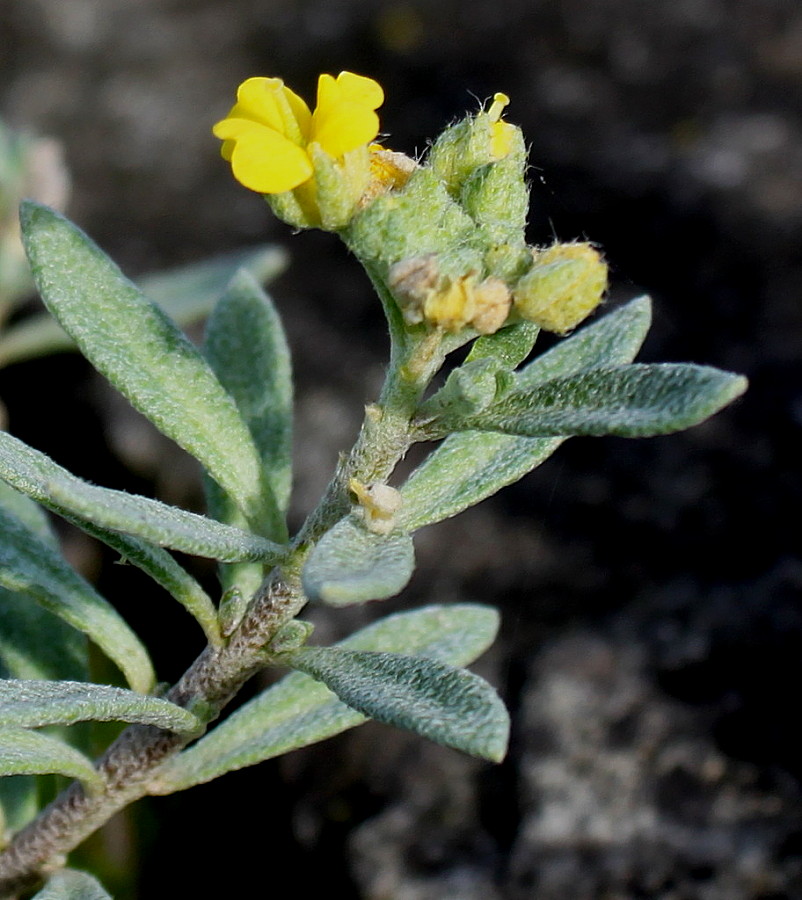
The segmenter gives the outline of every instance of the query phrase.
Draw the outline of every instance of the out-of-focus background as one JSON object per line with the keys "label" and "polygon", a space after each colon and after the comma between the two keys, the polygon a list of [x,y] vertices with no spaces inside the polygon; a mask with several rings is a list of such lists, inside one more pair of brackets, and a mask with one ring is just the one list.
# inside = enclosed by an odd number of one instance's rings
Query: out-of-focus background
{"label": "out-of-focus background", "polygon": [[[8,125],[61,140],[73,187],[68,213],[133,275],[269,239],[287,247],[292,265],[270,289],[287,321],[298,381],[296,524],[313,503],[379,383],[387,348],[380,308],[356,264],[329,234],[291,235],[259,198],[235,184],[209,131],[247,75],[278,75],[311,100],[318,72],[348,69],[377,78],[387,91],[381,120],[391,148],[419,154],[445,125],[500,89],[513,98],[506,117],[522,126],[531,147],[531,241],[587,237],[603,246],[614,277],[609,306],[646,291],[656,302],[655,324],[641,359],[708,363],[749,375],[751,390],[736,405],[688,433],[651,440],[575,439],[526,480],[479,507],[417,536],[419,569],[409,590],[388,609],[461,599],[495,603],[504,615],[501,642],[477,667],[498,686],[514,713],[509,760],[495,768],[372,723],[329,742],[173,797],[155,799],[113,823],[89,849],[115,885],[114,864],[137,871],[137,885],[119,899],[269,893],[286,875],[301,898],[325,890],[345,900],[501,900],[641,897],[689,900],[775,900],[802,896],[802,743],[796,730],[796,693],[802,673],[802,563],[799,544],[802,329],[802,7],[797,0],[407,0],[1,0],[0,5],[0,114]],[[9,429],[84,477],[192,506],[200,503],[195,469],[104,386],[79,357],[63,354],[7,367],[0,376]],[[177,678],[199,648],[190,624],[127,568],[65,531],[66,550],[152,642],[162,678]],[[371,608],[317,617],[320,640],[333,639],[376,614]]]}

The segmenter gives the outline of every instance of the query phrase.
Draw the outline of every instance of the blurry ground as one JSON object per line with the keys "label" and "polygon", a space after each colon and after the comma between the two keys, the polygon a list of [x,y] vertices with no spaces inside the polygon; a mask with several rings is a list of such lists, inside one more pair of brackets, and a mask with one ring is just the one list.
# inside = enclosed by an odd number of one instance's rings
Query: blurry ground
{"label": "blurry ground", "polygon": [[[392,3],[387,0],[3,0],[0,4],[0,112],[10,123],[63,139],[75,181],[71,215],[133,274],[266,238],[288,243],[295,265],[273,290],[290,330],[299,382],[297,511],[307,509],[357,425],[361,405],[377,387],[385,348],[382,319],[363,277],[330,236],[290,236],[259,199],[236,186],[220,160],[208,127],[227,110],[238,81],[251,74],[279,75],[309,97],[318,72],[347,68],[376,77],[388,90],[382,120],[392,147],[413,153],[451,119],[499,89],[513,97],[507,118],[522,125],[533,150],[532,241],[585,236],[603,244],[616,279],[612,303],[646,290],[656,299],[656,322],[642,359],[703,362],[746,373],[753,384],[742,402],[689,433],[647,441],[575,440],[516,488],[417,538],[420,567],[403,604],[469,599],[497,604],[505,617],[503,641],[480,666],[513,707],[515,730],[509,760],[495,769],[374,725],[282,760],[143,807],[139,897],[238,895],[266,883],[268,859],[297,881],[297,897],[325,891],[362,900],[494,900],[613,898],[728,900],[802,897],[801,754],[794,696],[802,674],[802,562],[799,551],[802,296],[802,7],[797,0],[521,0]],[[184,491],[172,453],[132,476],[108,449],[122,451],[125,416],[76,358],[62,357],[9,369],[0,378],[12,430],[84,476],[141,491],[154,480],[166,496]],[[177,677],[197,648],[171,638],[186,624],[177,612],[155,628],[156,609],[138,596],[120,601],[143,634],[155,634],[163,677]],[[100,584],[115,597],[125,579],[105,561]],[[320,626],[323,635],[354,626],[347,616]],[[105,836],[117,853],[127,838],[120,824]]]}

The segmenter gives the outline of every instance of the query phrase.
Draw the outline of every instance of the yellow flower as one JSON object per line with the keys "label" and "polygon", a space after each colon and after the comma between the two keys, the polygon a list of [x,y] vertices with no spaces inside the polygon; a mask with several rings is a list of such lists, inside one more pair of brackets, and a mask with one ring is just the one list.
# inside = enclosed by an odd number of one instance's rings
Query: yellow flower
{"label": "yellow flower", "polygon": [[371,79],[344,70],[335,78],[325,73],[319,77],[316,108],[312,113],[305,102],[278,78],[254,77],[242,82],[237,93],[237,102],[226,117],[214,126],[213,133],[224,142],[220,153],[231,164],[234,177],[247,188],[263,194],[278,194],[290,191],[309,181],[315,173],[314,156],[318,149],[336,160],[374,140],[379,131],[379,120],[375,110],[383,103],[384,95],[381,86]]}

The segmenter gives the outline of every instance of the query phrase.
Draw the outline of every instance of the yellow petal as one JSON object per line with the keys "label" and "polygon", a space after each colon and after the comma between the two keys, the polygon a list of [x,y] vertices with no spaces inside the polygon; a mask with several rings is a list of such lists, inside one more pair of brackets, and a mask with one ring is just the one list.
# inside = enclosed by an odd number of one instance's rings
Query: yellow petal
{"label": "yellow petal", "polygon": [[311,139],[318,143],[324,151],[334,158],[340,157],[345,153],[371,142],[377,136],[379,129],[379,119],[376,113],[362,105],[350,102],[341,102],[334,105],[316,109],[312,119]]}
{"label": "yellow petal", "polygon": [[289,88],[285,86],[283,89],[283,93],[293,115],[300,133],[300,138],[304,143],[308,141],[311,125],[312,114],[308,106],[304,100]]}
{"label": "yellow petal", "polygon": [[375,80],[346,71],[342,71],[337,77],[336,84],[340,91],[341,99],[361,104],[372,110],[378,109],[384,101],[384,93],[382,88]]}
{"label": "yellow petal", "polygon": [[291,190],[309,179],[312,174],[312,165],[305,151],[291,141],[269,128],[245,130],[236,141],[231,157],[232,172],[237,180],[246,187],[260,193],[273,194]]}
{"label": "yellow petal", "polygon": [[253,77],[241,83],[237,92],[237,103],[229,114],[228,118],[240,118],[249,119],[271,127],[283,134],[285,130],[285,124],[279,105],[278,99],[284,88],[283,80],[277,78]]}
{"label": "yellow petal", "polygon": [[494,160],[500,160],[507,156],[511,151],[514,137],[516,132],[516,126],[501,120],[491,124],[491,153]]}

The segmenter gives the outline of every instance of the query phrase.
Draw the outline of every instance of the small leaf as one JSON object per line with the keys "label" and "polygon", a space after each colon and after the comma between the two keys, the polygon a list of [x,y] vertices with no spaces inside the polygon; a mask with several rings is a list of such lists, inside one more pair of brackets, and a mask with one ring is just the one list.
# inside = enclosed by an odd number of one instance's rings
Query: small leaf
{"label": "small leaf", "polygon": [[91,536],[105,543],[120,554],[122,560],[139,568],[153,579],[179,602],[199,624],[211,644],[220,645],[221,637],[217,610],[208,594],[194,578],[166,551],[134,537],[105,529],[61,511],[64,518]]}
{"label": "small leaf", "polygon": [[112,900],[111,896],[103,888],[95,878],[83,872],[66,869],[58,872],[51,876],[44,887],[31,900]]}
{"label": "small leaf", "polygon": [[467,416],[480,413],[496,401],[511,387],[512,375],[511,371],[503,368],[500,362],[492,357],[483,357],[466,363],[452,370],[442,388],[420,406],[418,415],[423,418],[445,415],[452,416]]}
{"label": "small leaf", "polygon": [[[286,676],[236,711],[209,734],[176,757],[162,769],[157,782],[150,787],[154,793],[169,793],[211,780],[229,771],[245,767],[322,740],[365,722],[366,717],[343,703],[323,684],[299,671]],[[497,610],[476,604],[457,604],[448,606],[431,606],[386,617],[340,642],[337,647],[356,650],[414,654],[458,666],[468,665],[481,655],[494,640],[499,623]]]}
{"label": "small leaf", "polygon": [[284,548],[259,536],[151,499],[89,484],[73,475],[45,455],[6,433],[0,432],[0,478],[57,513],[70,515],[87,520],[103,528],[134,535],[150,542],[195,555],[231,561],[256,559],[274,562],[282,556]]}
{"label": "small leaf", "polygon": [[280,534],[284,526],[262,472],[260,458],[248,430],[231,399],[200,354],[161,309],[146,298],[106,255],[72,223],[46,207],[27,201],[20,206],[23,240],[39,292],[48,308],[94,366],[165,434],[197,458],[239,505],[254,527],[264,525],[269,534]]}
{"label": "small leaf", "polygon": [[489,410],[464,422],[465,428],[495,431],[530,437],[558,435],[614,435],[626,437],[639,437],[670,433],[696,425],[714,414],[745,391],[747,383],[745,378],[711,368],[687,364],[633,365],[594,369],[546,382],[526,392],[513,392]]}
{"label": "small leaf", "polygon": [[201,721],[190,712],[166,700],[115,687],[74,681],[0,680],[0,727],[13,726],[32,728],[54,725],[70,725],[82,721],[118,721],[148,725],[179,733],[190,733],[200,728]]}
{"label": "small leaf", "polygon": [[143,293],[158,304],[179,324],[183,326],[196,322],[209,315],[218,299],[238,272],[244,272],[259,284],[269,283],[286,268],[288,259],[286,251],[278,245],[264,245],[233,251],[165,271],[143,275],[138,281]]}
{"label": "small leaf", "polygon": [[[563,437],[523,438],[498,433],[466,431],[452,434],[415,470],[400,490],[404,502],[398,517],[399,526],[411,531],[453,516],[519,479],[547,459],[563,442]],[[615,365],[630,362],[636,355],[647,333],[651,319],[650,299],[645,297],[636,299],[559,343],[515,375],[515,389],[525,389],[548,379],[603,365]]]}
{"label": "small leaf", "polygon": [[346,704],[375,720],[409,730],[442,744],[499,763],[506,753],[509,731],[509,716],[503,703],[490,685],[473,673],[423,657],[388,653],[307,647],[286,655],[289,664],[323,682]]}
{"label": "small leaf", "polygon": [[154,682],[154,673],[145,648],[117,612],[47,544],[23,526],[21,522],[0,507],[0,533],[4,536],[0,546],[0,586],[28,597],[91,638],[117,665],[125,675],[133,689],[147,694]]}
{"label": "small leaf", "polygon": [[103,782],[88,758],[73,748],[55,738],[21,728],[4,727],[0,729],[0,776],[18,775],[59,774],[82,781],[91,790],[100,789]]}
{"label": "small leaf", "polygon": [[247,271],[236,275],[215,307],[208,321],[203,351],[220,382],[234,399],[243,419],[248,426],[261,457],[274,493],[281,509],[285,511],[289,500],[291,483],[292,425],[292,375],[289,349],[280,318],[270,299]]}
{"label": "small leaf", "polygon": [[532,350],[540,330],[538,326],[531,322],[522,322],[507,326],[492,334],[479,336],[474,342],[466,358],[466,362],[471,362],[479,359],[493,358],[499,361],[504,368],[513,369],[523,362]]}
{"label": "small leaf", "polygon": [[[0,475],[0,505],[6,509],[45,542],[56,548],[58,545],[56,537],[51,527],[47,516],[41,506],[3,481]],[[0,430],[0,441],[4,432]],[[0,462],[0,470],[2,470],[2,462]]]}
{"label": "small leaf", "polygon": [[[261,456],[265,473],[282,514],[286,514],[292,479],[292,379],[289,349],[279,316],[268,297],[247,273],[242,272],[235,277],[215,307],[207,324],[203,352],[224,387],[234,399]],[[226,589],[236,587],[249,598],[256,590],[264,577],[264,566],[252,563],[220,566],[220,580]],[[216,519],[238,527],[247,526],[241,513],[231,498],[211,478],[205,478],[205,490],[209,512]]]}
{"label": "small leaf", "polygon": [[302,576],[304,592],[310,600],[320,600],[332,606],[342,606],[390,597],[401,591],[408,582],[414,569],[414,550],[411,537],[404,532],[395,532],[388,535],[373,534],[352,516],[346,516],[322,537],[311,553],[304,567]]}
{"label": "small leaf", "polygon": [[0,676],[33,679],[68,679],[79,680],[88,678],[88,658],[86,637],[58,617],[25,596],[0,588]]}

